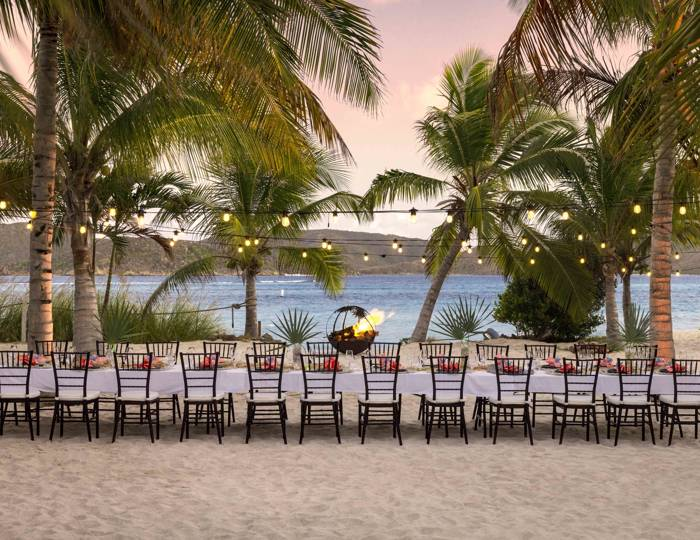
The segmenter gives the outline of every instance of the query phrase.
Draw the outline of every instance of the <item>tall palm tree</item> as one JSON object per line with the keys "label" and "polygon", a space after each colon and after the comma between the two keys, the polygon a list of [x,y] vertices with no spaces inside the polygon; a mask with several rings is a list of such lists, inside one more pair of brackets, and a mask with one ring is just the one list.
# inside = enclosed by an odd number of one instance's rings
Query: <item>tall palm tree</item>
{"label": "tall palm tree", "polygon": [[215,274],[217,261],[223,261],[227,267],[240,273],[245,285],[245,334],[250,337],[258,337],[256,279],[263,270],[265,263],[275,262],[282,271],[308,273],[328,294],[337,294],[342,288],[344,272],[340,252],[334,248],[330,250],[317,246],[305,246],[299,239],[302,232],[326,213],[335,210],[355,210],[360,198],[341,190],[343,182],[334,159],[322,154],[317,154],[313,164],[308,165],[305,172],[284,175],[271,173],[249,162],[233,165],[219,165],[212,167],[210,183],[201,188],[198,204],[192,206],[190,218],[192,228],[213,245],[214,252],[189,263],[166,278],[147,301],[147,308],[154,304],[161,296],[193,282],[209,279]]}
{"label": "tall palm tree", "polygon": [[[637,137],[654,141],[655,162],[652,218],[650,300],[652,333],[662,357],[672,357],[674,353],[670,282],[672,269],[674,209],[673,196],[677,161],[697,154],[698,83],[700,79],[697,58],[697,40],[700,35],[700,15],[696,0],[663,0],[652,2],[639,2],[627,0],[529,0],[515,3],[525,5],[518,24],[500,53],[494,87],[509,109],[519,89],[512,82],[529,70],[534,74],[534,80],[548,97],[560,102],[573,98],[583,99],[588,110],[601,116],[614,115],[613,127],[621,126],[631,141]],[[637,50],[633,63],[624,74],[611,67],[615,64],[613,55],[617,45],[627,42],[635,43]]]}
{"label": "tall palm tree", "polygon": [[35,111],[32,142],[33,146],[32,207],[37,213],[30,243],[30,300],[27,341],[52,338],[51,299],[51,257],[54,200],[56,189],[58,70],[59,44],[76,44],[100,52],[109,49],[131,68],[148,66],[197,65],[227,90],[231,102],[244,106],[251,124],[261,117],[276,112],[314,132],[323,143],[336,145],[349,155],[337,131],[304,79],[320,81],[332,94],[361,107],[375,110],[380,100],[381,75],[377,67],[379,39],[366,11],[344,0],[263,0],[252,4],[238,0],[184,0],[166,3],[146,0],[126,0],[118,2],[100,2],[89,0],[0,0],[0,34],[15,37],[21,24],[31,28],[36,37],[35,80]]}
{"label": "tall palm tree", "polygon": [[449,215],[448,219],[433,231],[428,243],[426,273],[432,280],[411,338],[415,341],[425,340],[434,308],[444,281],[465,244],[475,241],[481,254],[493,258],[505,275],[536,273],[538,280],[554,299],[579,314],[590,301],[590,287],[565,287],[579,281],[584,284],[588,281],[575,266],[562,264],[561,256],[566,258],[564,246],[553,245],[537,253],[541,261],[552,257],[553,264],[543,262],[533,269],[529,263],[530,255],[522,252],[521,237],[524,232],[541,243],[546,240],[545,236],[517,215],[509,212],[501,203],[508,191],[519,186],[531,188],[542,186],[562,172],[567,161],[582,161],[576,151],[577,129],[566,119],[556,115],[544,107],[533,106],[525,108],[522,126],[506,115],[495,122],[490,113],[487,99],[493,63],[478,49],[469,49],[456,57],[445,69],[440,84],[441,94],[447,104],[443,107],[432,107],[416,126],[419,139],[427,154],[429,164],[445,178],[435,178],[401,170],[390,170],[377,176],[364,198],[370,209],[400,201],[430,200],[440,197],[444,198],[439,204]]}

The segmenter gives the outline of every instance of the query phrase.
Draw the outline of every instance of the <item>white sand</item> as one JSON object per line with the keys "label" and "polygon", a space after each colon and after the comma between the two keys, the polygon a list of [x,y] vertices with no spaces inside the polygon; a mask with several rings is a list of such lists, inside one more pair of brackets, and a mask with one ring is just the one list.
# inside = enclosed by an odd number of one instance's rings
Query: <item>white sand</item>
{"label": "white sand", "polygon": [[[582,428],[569,427],[563,447],[550,440],[547,418],[538,419],[535,446],[530,448],[520,429],[503,429],[495,446],[470,429],[468,447],[453,432],[448,440],[439,432],[427,447],[420,424],[416,422],[417,398],[405,398],[402,428],[405,446],[399,447],[387,426],[370,427],[367,443],[362,447],[356,434],[354,397],[346,395],[346,415],[342,446],[336,443],[330,427],[308,428],[303,446],[298,446],[298,397],[290,396],[289,446],[284,447],[277,426],[255,426],[250,445],[243,444],[243,402],[237,401],[237,424],[228,430],[221,446],[201,428],[193,430],[191,439],[180,445],[176,427],[164,423],[160,441],[151,446],[146,429],[127,425],[127,435],[111,445],[111,415],[104,415],[102,439],[88,444],[82,425],[68,425],[64,439],[48,442],[50,418],[43,418],[41,439],[29,442],[26,425],[9,425],[0,441],[0,538],[79,538],[83,537],[152,538],[469,538],[698,538],[700,516],[694,509],[700,483],[700,443],[688,433],[669,447],[641,442],[638,430],[624,431],[617,449],[603,436],[600,446],[585,441]],[[697,351],[698,335],[679,338],[679,351]]]}

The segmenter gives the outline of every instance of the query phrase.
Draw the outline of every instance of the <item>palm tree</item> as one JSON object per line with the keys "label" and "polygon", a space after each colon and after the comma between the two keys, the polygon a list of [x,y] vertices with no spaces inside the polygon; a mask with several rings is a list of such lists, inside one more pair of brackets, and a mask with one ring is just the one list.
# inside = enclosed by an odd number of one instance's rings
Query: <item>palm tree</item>
{"label": "palm tree", "polygon": [[[694,0],[666,0],[655,2],[639,2],[627,0],[530,0],[522,2],[524,9],[518,24],[500,53],[493,87],[509,109],[517,101],[518,87],[512,83],[527,70],[531,70],[537,83],[547,97],[559,102],[574,98],[583,99],[588,110],[603,117],[612,114],[614,127],[627,135],[631,145],[636,138],[653,140],[655,155],[654,186],[652,216],[650,302],[653,338],[658,345],[661,357],[672,357],[674,353],[670,282],[672,269],[674,210],[673,196],[677,162],[697,155],[697,134],[696,119],[700,73],[694,52],[700,30],[700,13]],[[639,48],[633,63],[623,75],[613,68],[614,61],[610,58],[618,44],[633,42]]]}
{"label": "palm tree", "polygon": [[308,226],[321,218],[324,212],[355,210],[360,198],[342,190],[342,181],[334,160],[323,154],[317,154],[314,164],[303,167],[304,171],[286,175],[271,174],[249,162],[237,165],[218,165],[212,167],[210,183],[200,189],[199,203],[193,206],[189,217],[193,228],[212,244],[216,252],[189,263],[166,278],[147,301],[147,310],[163,295],[193,282],[209,279],[215,274],[217,261],[223,261],[227,267],[240,273],[245,285],[245,334],[250,337],[258,337],[256,279],[263,270],[265,263],[273,258],[280,270],[310,274],[328,294],[337,294],[342,288],[344,271],[340,252],[336,249],[299,245],[299,237]]}
{"label": "palm tree", "polygon": [[[420,141],[428,156],[428,163],[446,177],[435,178],[401,170],[390,170],[377,176],[364,198],[369,209],[402,201],[431,200],[437,197],[445,198],[439,204],[448,214],[446,221],[434,229],[428,243],[426,273],[432,280],[411,338],[414,342],[424,340],[440,290],[458,255],[472,241],[478,244],[479,252],[494,259],[505,276],[517,273],[534,274],[551,297],[575,312],[582,312],[590,301],[588,280],[575,266],[563,264],[566,253],[564,246],[550,245],[548,249],[537,248],[541,262],[548,258],[556,262],[530,267],[530,253],[523,254],[520,240],[524,232],[542,244],[547,239],[519,216],[508,211],[501,203],[506,193],[517,186],[540,187],[559,174],[568,160],[582,161],[576,150],[577,130],[570,122],[543,107],[531,106],[524,111],[522,126],[506,115],[495,122],[489,112],[487,99],[493,63],[477,49],[468,49],[457,57],[445,68],[440,85],[442,97],[448,102],[444,108],[432,107],[416,127]],[[583,285],[571,288],[563,286],[577,281]]]}
{"label": "palm tree", "polygon": [[37,213],[30,243],[30,303],[26,340],[52,339],[51,299],[51,255],[56,177],[59,49],[63,35],[70,36],[70,42],[100,52],[109,49],[132,68],[148,66],[167,69],[174,64],[197,66],[219,83],[219,90],[226,90],[230,101],[246,111],[249,122],[256,124],[261,116],[278,114],[311,130],[324,143],[337,145],[349,155],[337,131],[304,80],[311,79],[321,83],[332,93],[355,105],[370,109],[376,108],[381,98],[381,75],[375,64],[378,57],[379,39],[366,11],[344,0],[290,0],[283,2],[265,0],[252,6],[248,2],[225,0],[184,0],[172,3],[145,1],[98,2],[75,0],[0,0],[0,33],[14,38],[18,26],[24,25],[34,30],[36,36],[34,123],[32,130],[32,207]]}

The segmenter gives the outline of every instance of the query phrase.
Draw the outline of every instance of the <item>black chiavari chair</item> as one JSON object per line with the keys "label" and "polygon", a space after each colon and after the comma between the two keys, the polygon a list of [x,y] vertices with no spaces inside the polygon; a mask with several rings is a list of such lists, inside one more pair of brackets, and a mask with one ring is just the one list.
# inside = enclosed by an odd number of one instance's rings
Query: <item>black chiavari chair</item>
{"label": "black chiavari chair", "polygon": [[70,342],[67,340],[38,340],[34,342],[34,353],[40,355],[50,357],[52,352],[63,353],[68,352]]}
{"label": "black chiavari chair", "polygon": [[464,437],[465,444],[469,443],[468,438],[464,411],[465,401],[463,395],[466,370],[469,356],[431,355],[429,359],[431,371],[432,387],[432,394],[425,397],[426,441],[430,445],[436,410],[438,414],[438,427],[444,421],[445,437],[449,437],[448,425],[451,418],[454,423],[458,423],[460,430],[460,436]]}
{"label": "black chiavari chair", "polygon": [[[477,353],[477,359],[479,363],[488,364],[492,362],[497,358],[507,357],[509,353],[509,345],[490,345],[477,343],[476,347]],[[488,397],[476,395],[475,403],[471,418],[474,419],[474,429],[477,430],[482,423],[484,439],[486,437],[487,421],[486,423]]]}
{"label": "black chiavari chair", "polygon": [[[40,436],[40,391],[30,390],[30,379],[33,360],[33,351],[14,351],[0,351],[0,436],[3,435],[4,423],[8,416],[8,409],[11,404],[14,410],[10,413],[16,426],[21,420],[28,424],[31,440],[34,440],[33,422],[36,421],[36,435]],[[17,406],[24,403],[24,414],[19,414]]]}
{"label": "black chiavari chair", "polygon": [[682,425],[694,425],[694,439],[698,439],[698,429],[700,418],[700,360],[673,359],[671,366],[673,374],[674,391],[673,395],[660,395],[661,410],[660,425],[660,438],[663,438],[663,427],[669,424],[670,417],[670,427],[668,445],[672,444],[674,426],[678,426],[681,437],[683,437]]}
{"label": "black chiavari chair", "polygon": [[632,358],[641,359],[651,359],[655,360],[657,357],[658,349],[658,345],[654,344],[637,344],[633,345],[629,345],[625,347],[625,353]]}
{"label": "black chiavari chair", "polygon": [[597,359],[602,360],[606,359],[608,353],[607,344],[585,343],[574,343],[574,351],[576,359]]}
{"label": "black chiavari chair", "polygon": [[[205,410],[206,424],[206,433],[210,434],[210,427],[213,423],[215,427],[219,444],[222,444],[222,438],[224,434],[224,407],[225,393],[217,391],[217,379],[219,358],[218,353],[180,353],[180,361],[182,369],[184,388],[184,396],[183,401],[184,407],[180,439],[181,443],[184,436],[189,440],[190,424],[190,406],[201,407]],[[199,419],[199,414],[195,409],[195,419]]]}
{"label": "black chiavari chair", "polygon": [[128,341],[124,342],[119,342],[111,343],[106,341],[98,340],[96,342],[96,356],[106,356],[110,353],[128,353],[131,344]]}
{"label": "black chiavari chair", "polygon": [[[497,384],[497,397],[488,399],[490,427],[493,428],[493,444],[496,444],[498,429],[501,423],[501,418],[512,427],[518,425],[524,425],[524,436],[529,436],[530,445],[534,444],[529,408],[529,390],[532,362],[532,358],[494,358],[495,369]],[[522,421],[515,419],[515,410],[522,410]],[[493,412],[494,406],[496,410],[495,421]],[[509,421],[507,412],[511,412]]]}
{"label": "black chiavari chair", "polygon": [[[114,364],[117,382],[117,393],[115,397],[114,422],[112,442],[116,441],[118,426],[123,437],[125,424],[143,424],[144,416],[148,424],[150,439],[153,444],[159,437],[159,424],[160,402],[158,393],[151,390],[151,374],[153,357],[151,353],[125,353],[114,352]],[[130,406],[137,406],[139,411],[133,412],[126,408]],[[155,414],[156,433],[154,438],[153,419]]]}
{"label": "black chiavari chair", "polygon": [[247,403],[246,436],[245,443],[250,441],[252,425],[273,424],[280,423],[284,443],[287,444],[286,429],[287,410],[286,405],[286,395],[282,391],[283,366],[285,357],[283,354],[246,355],[249,384],[249,393],[246,399]]}
{"label": "black chiavari chair", "polygon": [[[534,362],[541,362],[545,361],[549,358],[556,358],[557,348],[557,344],[525,344],[525,356],[533,359]],[[537,407],[538,404],[552,404],[551,394],[548,399],[540,399],[538,393],[532,391],[532,421],[533,429],[536,425]],[[541,412],[540,411],[539,415],[546,414]]]}
{"label": "black chiavari chair", "polygon": [[269,355],[280,355],[284,356],[286,354],[287,344],[280,342],[267,342],[253,341],[253,351],[254,355],[258,356]]}
{"label": "black chiavari chair", "polygon": [[[453,344],[450,342],[419,342],[419,350],[421,359],[425,359],[429,361],[430,356],[440,356],[444,357],[452,355],[452,350]],[[417,394],[420,398],[420,404],[418,414],[418,419],[424,424],[425,398],[425,394]]]}
{"label": "black chiavari chair", "polygon": [[[619,380],[619,395],[606,396],[606,404],[608,412],[607,429],[607,438],[610,438],[611,424],[615,423],[616,429],[614,446],[617,446],[621,426],[639,426],[638,413],[641,413],[642,441],[645,441],[645,431],[648,415],[648,424],[650,431],[652,443],[655,444],[654,428],[652,422],[651,411],[653,404],[651,396],[651,386],[654,373],[655,361],[651,359],[617,359],[617,369]],[[628,419],[630,411],[635,414],[632,420]]]}
{"label": "black chiavari chair", "polygon": [[400,426],[401,406],[401,397],[397,392],[398,375],[400,367],[400,356],[386,356],[362,355],[362,360],[365,391],[363,396],[358,398],[358,428],[362,443],[364,445],[367,427],[370,423],[375,424],[392,425],[392,433],[394,438],[398,437],[399,444],[402,445]]}
{"label": "black chiavari chair", "polygon": [[[55,389],[54,406],[50,436],[52,441],[56,423],[59,423],[59,436],[63,437],[65,422],[85,422],[89,441],[91,441],[91,419],[95,419],[95,436],[99,439],[99,401],[100,393],[96,391],[88,391],[87,386],[90,358],[90,352],[52,352],[51,356],[54,376]],[[70,415],[67,420],[65,416],[66,409],[71,406],[82,406],[82,414],[79,418],[75,418]]]}
{"label": "black chiavari chair", "polygon": [[376,342],[371,343],[366,353],[371,356],[378,357],[384,356],[389,357],[400,357],[401,343],[399,342],[378,342],[374,341]]}
{"label": "black chiavari chair", "polygon": [[[147,353],[152,354],[154,359],[159,358],[172,358],[174,363],[177,363],[180,345],[180,341],[167,341],[163,342],[145,342]],[[177,418],[181,418],[181,413],[179,399],[177,394],[172,394],[168,408],[168,401],[165,400],[160,403],[160,410],[172,412],[172,423],[175,424]]]}
{"label": "black chiavari chair", "polygon": [[338,362],[336,354],[302,354],[301,359],[304,387],[304,393],[300,399],[301,407],[301,427],[299,445],[303,441],[305,430],[305,425],[317,425],[334,425],[337,441],[341,443],[339,418],[340,414],[340,395],[335,391]]}
{"label": "black chiavari chair", "polygon": [[[586,440],[590,441],[590,425],[593,424],[596,442],[599,443],[599,436],[596,415],[596,392],[600,363],[600,359],[563,359],[561,369],[564,374],[565,390],[564,394],[553,395],[552,416],[552,439],[555,438],[556,425],[561,425],[560,431],[559,444],[562,444],[567,423],[569,410],[581,411],[582,421],[586,428]],[[558,419],[559,408],[562,409],[560,423]]]}
{"label": "black chiavari chair", "polygon": [[[213,342],[203,341],[203,349],[205,353],[217,353],[220,360],[229,360],[233,363],[237,346],[237,342],[231,342],[219,341]],[[233,423],[235,423],[235,414],[233,393],[229,392],[227,396],[226,410],[227,424],[229,427]]]}
{"label": "black chiavari chair", "polygon": [[[323,342],[307,342],[305,347],[308,354],[316,354],[337,355],[339,354],[331,343],[327,341]],[[343,392],[337,392],[340,398],[339,406],[340,424],[343,425],[344,419],[344,413]]]}

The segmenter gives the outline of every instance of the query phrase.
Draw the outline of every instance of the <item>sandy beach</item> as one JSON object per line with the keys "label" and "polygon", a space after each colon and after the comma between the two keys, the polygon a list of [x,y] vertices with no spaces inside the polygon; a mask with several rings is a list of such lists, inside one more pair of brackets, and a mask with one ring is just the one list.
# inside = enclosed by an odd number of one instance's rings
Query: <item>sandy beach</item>
{"label": "sandy beach", "polygon": [[[329,427],[308,428],[303,446],[298,444],[299,422],[298,396],[290,394],[290,445],[283,446],[277,426],[256,426],[250,445],[243,444],[243,400],[237,399],[237,423],[226,431],[223,446],[199,427],[188,442],[178,443],[178,429],[164,421],[159,442],[151,446],[145,428],[128,426],[126,436],[110,444],[111,415],[105,414],[101,439],[88,444],[82,424],[67,425],[65,439],[48,442],[49,416],[43,417],[41,438],[29,442],[25,425],[7,425],[1,444],[0,484],[4,487],[4,503],[0,508],[3,538],[43,537],[186,538],[499,538],[673,538],[694,537],[700,527],[700,516],[687,510],[700,484],[700,470],[694,468],[700,444],[689,432],[670,447],[643,442],[635,429],[624,430],[618,448],[603,436],[600,445],[585,441],[583,428],[570,426],[563,447],[550,440],[548,417],[538,419],[533,448],[523,439],[521,429],[503,429],[495,446],[470,427],[468,447],[453,433],[448,440],[440,432],[427,447],[417,415],[418,398],[406,396],[402,424],[404,447],[399,447],[386,426],[371,427],[364,447],[357,438],[354,396],[347,396],[343,444],[338,446]],[[689,356],[698,341],[698,334],[678,335],[679,350]]]}

